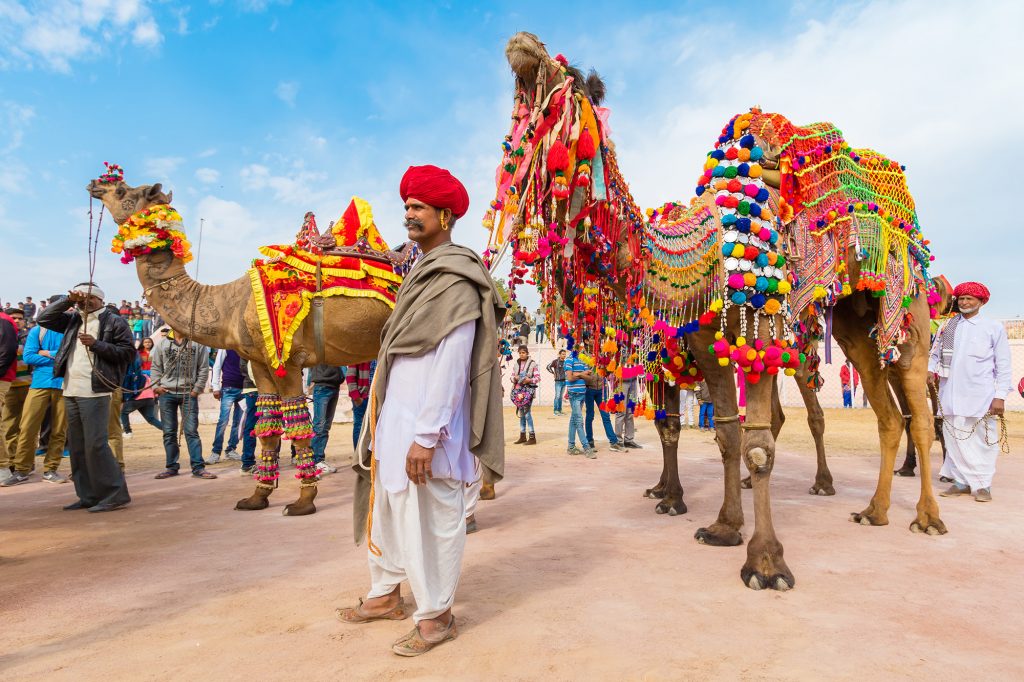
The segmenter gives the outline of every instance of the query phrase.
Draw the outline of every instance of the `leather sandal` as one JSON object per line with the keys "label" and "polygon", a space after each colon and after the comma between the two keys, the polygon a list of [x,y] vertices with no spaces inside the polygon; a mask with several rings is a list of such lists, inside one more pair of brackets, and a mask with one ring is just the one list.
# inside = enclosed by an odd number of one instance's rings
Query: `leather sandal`
{"label": "leather sandal", "polygon": [[359,604],[355,607],[336,608],[336,614],[338,619],[343,622],[351,624],[360,624],[382,620],[403,620],[408,618],[410,614],[405,608],[404,598],[400,598],[398,604],[392,609],[384,614],[376,615],[368,615],[362,612],[361,608],[364,602],[363,598],[359,598]]}
{"label": "leather sandal", "polygon": [[453,615],[446,629],[436,639],[430,640],[424,638],[419,629],[418,625],[409,633],[395,642],[392,649],[395,654],[406,657],[414,657],[424,654],[443,643],[455,639],[458,634]]}
{"label": "leather sandal", "polygon": [[172,470],[168,469],[158,474],[153,478],[158,479],[165,479],[179,475],[179,472],[176,470]]}

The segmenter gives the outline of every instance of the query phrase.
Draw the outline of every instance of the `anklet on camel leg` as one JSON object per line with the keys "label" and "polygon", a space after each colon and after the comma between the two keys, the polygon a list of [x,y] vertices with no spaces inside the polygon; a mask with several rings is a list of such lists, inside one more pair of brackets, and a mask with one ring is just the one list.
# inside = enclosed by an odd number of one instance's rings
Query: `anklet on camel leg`
{"label": "anklet on camel leg", "polygon": [[[313,437],[313,429],[305,398],[301,396],[284,400],[282,404],[284,431],[284,438],[293,441],[307,441]],[[303,447],[297,447],[295,451],[296,465],[297,472],[295,477],[300,480],[302,487],[315,486],[319,478],[319,473],[313,460],[313,451],[307,444]]]}
{"label": "anklet on camel leg", "polygon": [[[257,422],[253,430],[253,435],[259,438],[271,438],[283,434],[282,406],[280,398],[275,394],[261,394],[257,396],[256,407]],[[257,488],[272,490],[277,487],[279,479],[279,449],[271,449],[263,448],[254,473],[254,478],[257,482]]]}

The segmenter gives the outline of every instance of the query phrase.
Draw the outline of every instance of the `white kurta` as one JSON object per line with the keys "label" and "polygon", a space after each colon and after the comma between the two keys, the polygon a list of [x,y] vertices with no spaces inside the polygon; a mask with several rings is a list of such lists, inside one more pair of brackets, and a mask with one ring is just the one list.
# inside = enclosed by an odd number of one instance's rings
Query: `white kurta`
{"label": "white kurta", "polygon": [[[404,580],[408,580],[416,602],[415,622],[436,617],[451,607],[460,575],[465,536],[466,484],[478,480],[476,457],[469,451],[470,423],[470,368],[476,323],[471,321],[457,327],[433,350],[420,357],[397,357],[390,368],[386,396],[377,422],[373,455],[377,461],[372,537],[383,556],[367,553],[372,584],[368,599],[388,594]],[[436,447],[431,465],[433,477],[420,487],[411,483],[405,469],[408,451],[414,441],[424,447]]]}
{"label": "white kurta", "polygon": [[375,436],[374,455],[378,462],[378,478],[390,493],[404,491],[410,484],[405,468],[408,451],[414,441],[424,447],[436,447],[431,466],[434,478],[448,478],[467,483],[475,481],[475,456],[469,451],[469,438],[471,433],[469,372],[475,335],[475,320],[460,325],[444,338],[436,349],[417,357],[402,356],[395,358],[390,369],[386,397],[378,418]]}
{"label": "white kurta", "polygon": [[[93,389],[92,379],[95,360],[90,349],[75,338],[72,352],[67,365],[63,392],[63,396],[85,398],[109,396],[110,392],[97,393]],[[86,333],[98,339],[100,331],[99,310],[89,314],[85,325],[80,328],[78,333]]]}
{"label": "white kurta", "polygon": [[[978,423],[989,410],[993,399],[1005,399],[1011,389],[1011,357],[1005,328],[1001,323],[979,315],[959,320],[948,375],[939,379],[939,399],[943,417],[943,434],[947,449],[947,456],[940,474],[953,479],[961,486],[968,486],[973,490],[990,488],[999,451],[997,421],[990,417]],[[929,372],[939,372],[941,359],[941,335],[937,335],[929,360]]]}

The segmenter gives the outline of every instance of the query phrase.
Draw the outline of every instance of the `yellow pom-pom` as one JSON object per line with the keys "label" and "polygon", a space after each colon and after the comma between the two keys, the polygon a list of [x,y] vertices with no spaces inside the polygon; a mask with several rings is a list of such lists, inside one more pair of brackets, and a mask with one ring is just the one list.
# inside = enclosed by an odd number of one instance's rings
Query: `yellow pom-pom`
{"label": "yellow pom-pom", "polygon": [[722,299],[716,299],[710,304],[709,309],[714,312],[718,312],[722,310],[723,306],[723,302]]}
{"label": "yellow pom-pom", "polygon": [[746,341],[745,337],[741,336],[739,336],[736,340],[736,344],[734,344],[738,347],[746,345]]}
{"label": "yellow pom-pom", "polygon": [[718,164],[718,160],[713,158],[709,158],[704,165],[704,170],[709,170],[715,168]]}
{"label": "yellow pom-pom", "polygon": [[844,296],[848,296],[852,294],[852,290],[851,286],[847,283],[844,283],[842,287],[842,295]]}
{"label": "yellow pom-pom", "polygon": [[814,299],[820,299],[826,297],[826,289],[820,285],[816,285],[814,289],[813,295]]}
{"label": "yellow pom-pom", "polygon": [[784,294],[791,292],[791,283],[787,281],[780,281],[778,285],[777,289],[779,293]]}
{"label": "yellow pom-pom", "polygon": [[698,371],[696,367],[690,367],[688,370],[689,375],[694,376],[696,376],[697,372]]}
{"label": "yellow pom-pom", "polygon": [[723,358],[718,358],[718,364],[721,366],[728,366],[730,359],[727,357],[721,357]]}
{"label": "yellow pom-pom", "polygon": [[742,244],[736,243],[733,247],[732,253],[732,257],[741,258],[744,254],[745,248]]}
{"label": "yellow pom-pom", "polygon": [[714,337],[717,341],[725,337],[722,331],[716,331]]}
{"label": "yellow pom-pom", "polygon": [[797,371],[793,368],[785,368],[784,372],[786,376],[794,376],[796,372]]}

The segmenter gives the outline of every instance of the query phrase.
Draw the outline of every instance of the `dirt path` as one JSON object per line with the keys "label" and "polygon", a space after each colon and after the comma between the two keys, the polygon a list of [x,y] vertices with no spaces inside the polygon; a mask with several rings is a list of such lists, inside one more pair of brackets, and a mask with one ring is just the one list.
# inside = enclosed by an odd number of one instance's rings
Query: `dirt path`
{"label": "dirt path", "polygon": [[[713,520],[721,501],[720,462],[710,435],[685,430],[682,448],[688,515],[672,518],[653,514],[654,502],[640,497],[661,472],[653,424],[641,421],[639,438],[648,448],[620,455],[602,447],[596,462],[563,455],[566,418],[537,417],[541,445],[508,447],[508,475],[496,501],[480,503],[480,532],[470,537],[455,610],[462,634],[457,641],[417,660],[398,659],[389,652],[390,643],[411,628],[411,621],[355,627],[336,622],[333,608],[354,603],[367,587],[366,551],[351,544],[351,472],[346,469],[323,482],[316,516],[285,518],[279,512],[298,492],[289,471],[266,512],[235,513],[231,506],[253,488],[232,466],[217,465],[220,480],[152,479],[163,459],[157,432],[141,426],[127,446],[133,503],[128,510],[98,515],[59,510],[73,497],[69,486],[34,483],[0,491],[0,615],[4,630],[0,675],[3,680],[85,680],[632,679],[948,679],[957,678],[1022,679],[1022,549],[1018,535],[1024,521],[1024,467],[1019,454],[1001,458],[991,505],[964,498],[940,502],[950,534],[936,538],[909,533],[919,481],[896,479],[889,527],[863,528],[847,521],[848,513],[865,507],[877,476],[876,435],[868,410],[828,412],[828,443],[838,494],[831,499],[806,495],[815,466],[802,414],[790,414],[773,480],[775,522],[798,586],[791,593],[751,592],[738,579],[746,549],[697,546],[692,533]],[[350,432],[338,425],[330,448],[337,463]],[[1024,427],[1011,423],[1014,453],[1024,453]],[[750,534],[753,518],[748,490],[744,495]]]}

